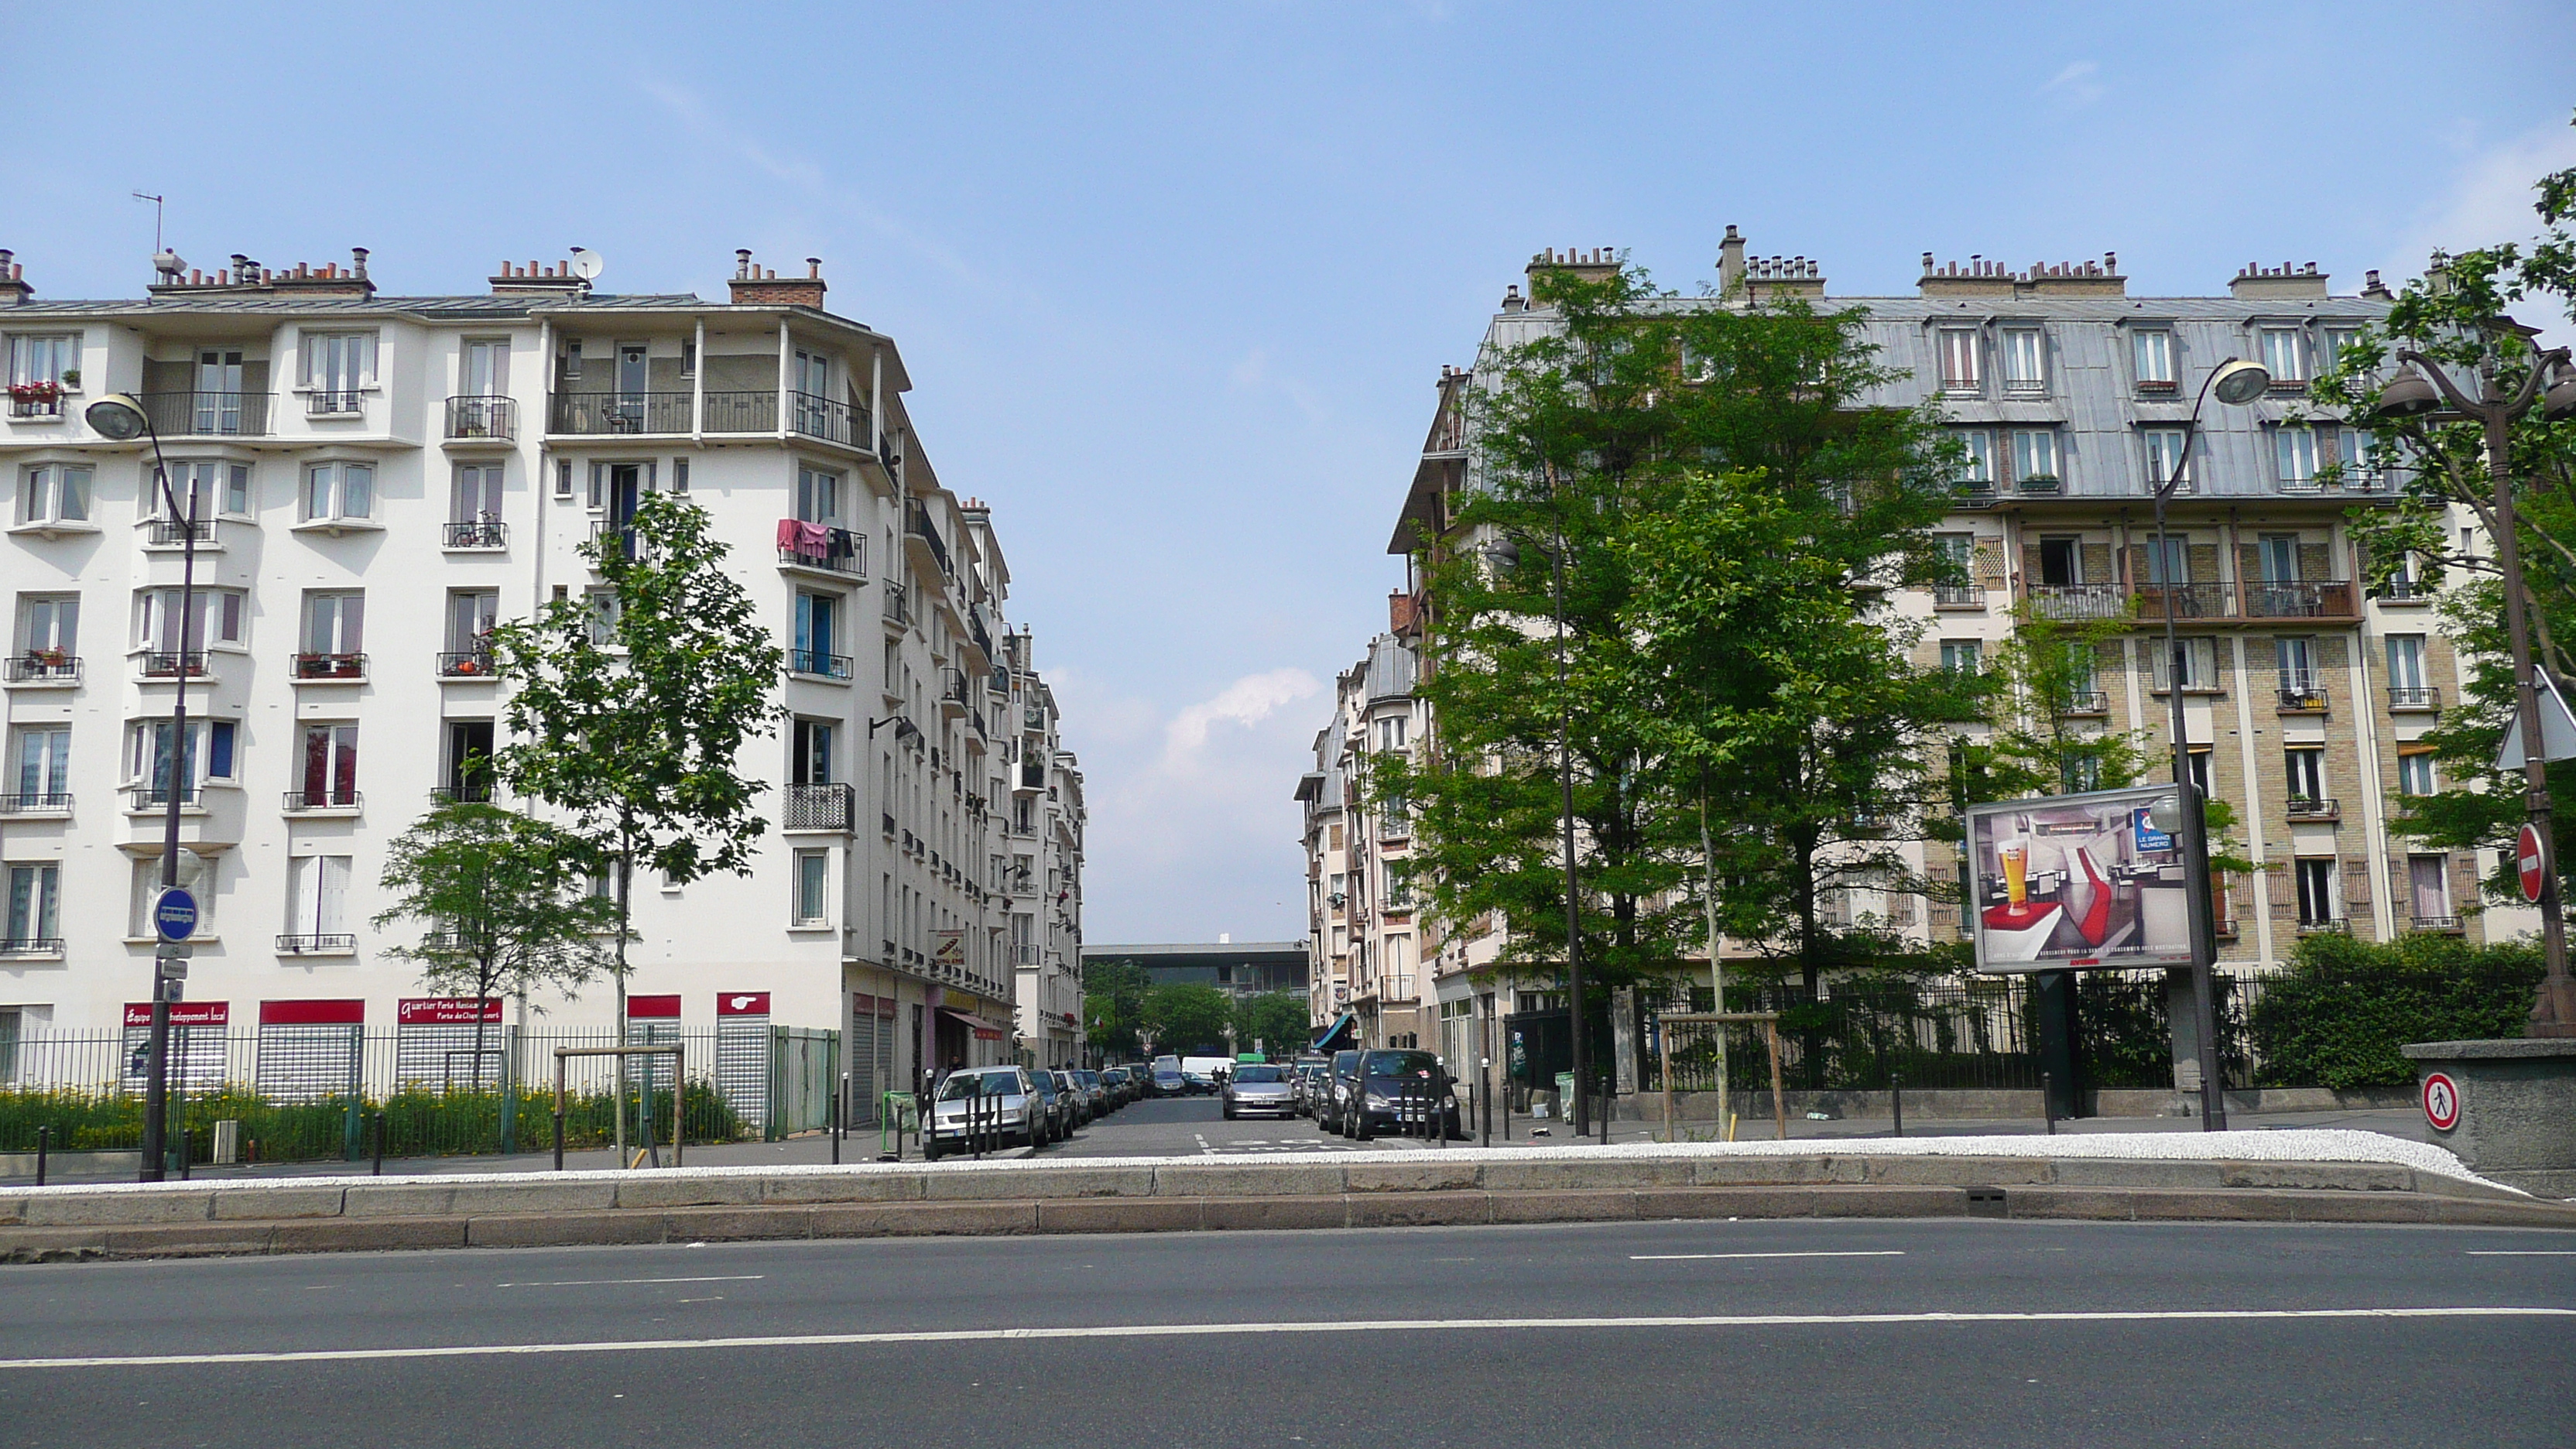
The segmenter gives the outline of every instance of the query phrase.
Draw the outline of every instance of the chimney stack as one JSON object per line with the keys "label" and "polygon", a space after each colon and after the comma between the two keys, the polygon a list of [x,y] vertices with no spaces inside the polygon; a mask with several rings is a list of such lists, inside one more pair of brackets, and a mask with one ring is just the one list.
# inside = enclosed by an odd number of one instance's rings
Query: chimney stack
{"label": "chimney stack", "polygon": [[14,253],[7,249],[0,249],[0,305],[16,306],[27,301],[33,296],[33,289],[23,281],[23,265],[14,261]]}
{"label": "chimney stack", "polygon": [[778,279],[773,269],[763,269],[753,263],[750,248],[736,250],[737,272],[730,282],[730,301],[735,305],[764,306],[801,306],[822,310],[827,284],[821,274],[819,258],[807,257],[809,270],[806,278]]}
{"label": "chimney stack", "polygon": [[1721,295],[1732,295],[1743,279],[1745,271],[1745,242],[1736,224],[1727,224],[1721,244],[1719,262]]}

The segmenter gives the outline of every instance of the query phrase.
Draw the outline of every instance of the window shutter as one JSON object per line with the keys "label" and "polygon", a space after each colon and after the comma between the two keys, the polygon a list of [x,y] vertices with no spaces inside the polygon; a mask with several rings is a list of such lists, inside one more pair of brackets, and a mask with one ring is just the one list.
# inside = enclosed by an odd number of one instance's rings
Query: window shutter
{"label": "window shutter", "polygon": [[2356,857],[2343,860],[2345,880],[2344,889],[2344,904],[2347,915],[2358,915],[2372,904],[2372,875],[2367,858]]}
{"label": "window shutter", "polygon": [[2272,868],[2266,870],[2269,904],[2273,909],[2285,909],[2295,906],[2295,884],[2293,879],[2294,861],[2272,862]]}
{"label": "window shutter", "polygon": [[2001,591],[2007,584],[2002,544],[1986,540],[1975,545],[1975,567],[1982,587]]}
{"label": "window shutter", "polygon": [[2479,878],[2478,857],[2473,853],[2464,852],[2453,855],[2449,872],[2455,907],[2454,913],[2464,917],[2482,909],[2482,884]]}
{"label": "window shutter", "polygon": [[2035,544],[2024,544],[2023,549],[2023,581],[2025,589],[2040,587],[2044,577],[2040,548]]}
{"label": "window shutter", "polygon": [[343,856],[317,857],[319,886],[316,932],[322,934],[335,934],[343,931],[345,906],[352,858]]}

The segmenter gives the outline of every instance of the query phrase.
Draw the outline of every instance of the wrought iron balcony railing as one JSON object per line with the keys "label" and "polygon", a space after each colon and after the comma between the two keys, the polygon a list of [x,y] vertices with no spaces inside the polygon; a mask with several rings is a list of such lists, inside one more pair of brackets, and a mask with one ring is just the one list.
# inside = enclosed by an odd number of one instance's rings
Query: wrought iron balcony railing
{"label": "wrought iron balcony railing", "polygon": [[332,810],[353,810],[362,808],[363,798],[361,793],[350,787],[328,787],[320,789],[302,789],[283,792],[283,809],[290,813],[299,813]]}
{"label": "wrought iron balcony railing", "polygon": [[2413,686],[2391,685],[2388,689],[2390,708],[2394,710],[2433,710],[2441,707],[2441,689],[2433,686]]}
{"label": "wrought iron balcony railing", "polygon": [[783,797],[784,817],[782,823],[784,829],[846,832],[851,829],[855,806],[854,788],[845,783],[787,784]]}
{"label": "wrought iron balcony railing", "polygon": [[517,428],[516,399],[504,396],[452,396],[445,401],[445,436],[452,440],[474,440],[504,443],[514,441]]}
{"label": "wrought iron balcony railing", "polygon": [[82,677],[82,661],[78,656],[58,651],[36,651],[10,656],[0,664],[0,677],[9,683],[77,683]]}
{"label": "wrought iron balcony railing", "polygon": [[801,523],[795,520],[781,520],[778,536],[778,560],[781,565],[824,571],[855,579],[865,579],[864,536],[848,529]]}
{"label": "wrought iron balcony railing", "polygon": [[449,522],[443,526],[442,546],[449,549],[496,550],[506,548],[508,541],[507,524],[497,520],[488,519],[479,521]]}
{"label": "wrought iron balcony railing", "polygon": [[2258,619],[2307,618],[2349,618],[2357,616],[2354,586],[2349,580],[2325,581],[2248,581],[2244,586],[2244,617]]}
{"label": "wrought iron balcony railing", "polygon": [[359,682],[367,678],[367,657],[364,653],[346,652],[313,652],[298,654],[295,658],[295,679],[307,681]]}
{"label": "wrought iron balcony railing", "polygon": [[208,655],[202,650],[180,651],[147,651],[139,656],[139,671],[144,678],[203,677],[208,671]]}
{"label": "wrought iron balcony railing", "polygon": [[853,677],[853,657],[806,649],[790,649],[789,654],[790,672],[847,681]]}
{"label": "wrought iron balcony railing", "polygon": [[438,674],[443,678],[487,679],[494,674],[493,658],[488,649],[473,649],[464,651],[441,653],[438,657]]}
{"label": "wrought iron balcony railing", "polygon": [[0,794],[0,814],[54,813],[70,810],[73,796],[67,792],[24,793]]}
{"label": "wrought iron balcony railing", "polygon": [[277,937],[275,950],[279,954],[333,954],[353,952],[356,944],[354,933],[301,933],[297,934],[282,934]]}
{"label": "wrought iron balcony railing", "polygon": [[150,421],[153,432],[164,440],[213,436],[265,436],[268,432],[268,395],[264,393],[223,392],[161,392],[135,395]]}

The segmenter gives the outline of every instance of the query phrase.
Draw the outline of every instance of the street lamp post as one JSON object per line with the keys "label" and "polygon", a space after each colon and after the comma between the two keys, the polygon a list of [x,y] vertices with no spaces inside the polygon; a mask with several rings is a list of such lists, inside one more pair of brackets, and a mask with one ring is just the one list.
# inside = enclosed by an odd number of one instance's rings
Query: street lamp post
{"label": "street lamp post", "polygon": [[2183,699],[2184,662],[2179,651],[2176,628],[2178,572],[2166,523],[2167,500],[2186,477],[2199,416],[2213,390],[2222,402],[2240,406],[2261,395],[2270,386],[2270,373],[2254,362],[2229,357],[2205,378],[2183,430],[2182,445],[2166,477],[2155,485],[2153,496],[2158,578],[2161,590],[2173,774],[2179,798],[2194,1004],[2194,1030],[2204,1131],[2227,1130],[2214,986],[2215,928],[2203,797],[2190,765],[2187,717]]}
{"label": "street lamp post", "polygon": [[[120,443],[144,436],[152,446],[157,489],[171,517],[180,522],[183,560],[182,584],[177,615],[177,647],[174,657],[175,692],[168,757],[161,886],[165,892],[178,888],[181,814],[192,762],[187,735],[187,687],[194,622],[193,581],[198,521],[194,486],[183,512],[169,479],[158,435],[146,409],[131,395],[111,393],[86,408],[85,419],[98,434]],[[160,1182],[165,1176],[171,976],[166,974],[157,948],[146,1062],[145,1102],[139,1180]]]}
{"label": "street lamp post", "polygon": [[[2373,411],[2384,420],[2474,421],[2481,426],[2493,492],[2491,522],[2497,545],[2516,694],[2516,714],[2523,747],[2527,818],[2540,840],[2544,863],[2540,900],[2545,970],[2525,1034],[2535,1037],[2576,1037],[2576,981],[2570,978],[2548,782],[2512,484],[2510,452],[2512,423],[2537,404],[2551,422],[2576,416],[2576,370],[2570,369],[2568,348],[2535,353],[2532,366],[2519,384],[2508,390],[2491,367],[2481,369],[2475,396],[2461,387],[2432,360],[2411,348],[2397,349],[2401,370],[2378,394]],[[2496,331],[2525,335],[2507,319],[2499,319]],[[2553,375],[2556,379],[2543,394],[2542,380]],[[2446,400],[2452,412],[2438,411]]]}

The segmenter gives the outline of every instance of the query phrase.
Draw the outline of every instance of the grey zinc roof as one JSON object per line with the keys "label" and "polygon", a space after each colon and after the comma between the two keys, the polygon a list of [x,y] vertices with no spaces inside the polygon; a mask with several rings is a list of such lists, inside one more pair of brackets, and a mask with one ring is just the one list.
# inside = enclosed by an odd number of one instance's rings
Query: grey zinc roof
{"label": "grey zinc roof", "polygon": [[237,313],[283,315],[408,315],[434,319],[518,318],[539,310],[580,310],[698,309],[711,305],[694,294],[595,294],[587,298],[534,295],[476,295],[405,297],[315,297],[256,292],[226,294],[208,288],[205,293],[142,299],[50,300],[35,298],[0,311],[0,319],[34,315],[140,315],[194,313]]}

